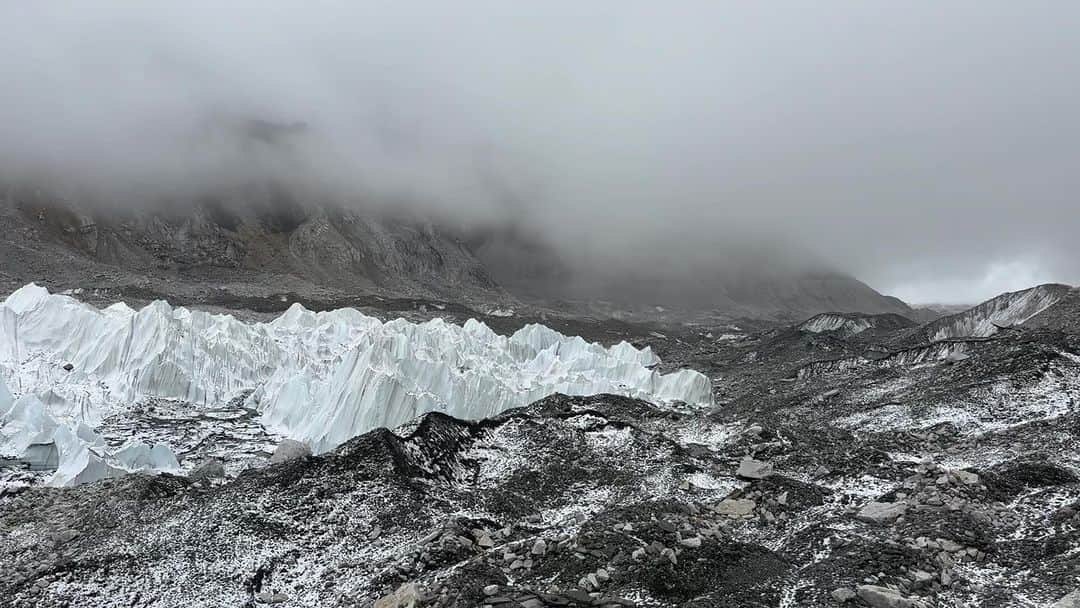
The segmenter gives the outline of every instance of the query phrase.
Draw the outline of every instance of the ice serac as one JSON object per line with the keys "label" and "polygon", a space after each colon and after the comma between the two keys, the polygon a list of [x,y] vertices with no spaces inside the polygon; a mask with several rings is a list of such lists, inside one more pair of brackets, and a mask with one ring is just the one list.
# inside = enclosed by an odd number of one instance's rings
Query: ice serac
{"label": "ice serac", "polygon": [[[358,320],[363,330],[353,334],[346,344],[339,339],[351,333],[326,313],[311,313],[303,320],[294,309],[287,324],[280,324],[278,330],[331,335],[341,352],[333,361],[297,366],[285,364],[251,394],[247,403],[262,412],[264,424],[310,444],[316,452],[325,451],[371,428],[396,426],[424,413],[435,410],[466,419],[482,418],[558,393],[577,395],[616,393],[661,402],[681,401],[701,405],[712,404],[711,384],[705,376],[689,370],[663,375],[649,368],[659,362],[650,349],[639,350],[624,342],[608,349],[576,337],[571,339],[541,325],[528,325],[509,337],[499,336],[481,322],[471,320],[459,327],[438,319],[417,325],[400,320],[379,324],[366,317]],[[306,339],[294,336],[293,342]]]}
{"label": "ice serac", "polygon": [[6,417],[13,405],[14,399],[3,380],[2,374],[0,377],[0,419]]}
{"label": "ice serac", "polygon": [[29,466],[56,470],[49,480],[50,485],[67,485],[88,482],[136,471],[178,471],[180,466],[170,448],[162,444],[151,446],[138,442],[133,442],[118,452],[110,452],[105,445],[105,441],[86,424],[63,414],[54,415],[47,404],[35,394],[25,394],[14,400],[0,378],[0,454],[22,460]]}
{"label": "ice serac", "polygon": [[854,318],[836,313],[822,313],[810,319],[799,325],[798,329],[805,332],[816,333],[823,333],[836,331],[851,335],[861,333],[872,326],[865,318]]}
{"label": "ice serac", "polygon": [[[577,395],[616,393],[661,403],[679,401],[694,405],[712,405],[711,381],[689,369],[664,376],[654,369],[660,361],[649,348],[639,349],[625,342],[608,348],[537,325],[529,325],[508,337],[498,335],[481,322],[472,319],[459,326],[437,319],[417,325],[400,319],[384,323],[350,308],[316,313],[296,304],[270,323],[246,323],[229,316],[176,308],[158,300],[137,311],[121,303],[101,310],[31,284],[14,292],[0,306],[0,372],[21,399],[36,399],[29,411],[66,428],[95,427],[104,416],[150,398],[184,401],[195,407],[220,405],[247,394],[246,403],[260,412],[265,425],[289,437],[308,443],[316,452],[328,450],[358,434],[381,426],[394,427],[426,412],[438,411],[462,418],[481,418],[558,393]],[[158,446],[107,454],[91,451],[84,467],[108,476],[113,468],[172,467],[176,462],[155,451]],[[4,411],[4,396],[0,392],[0,412]],[[67,471],[65,480],[79,477]]]}
{"label": "ice serac", "polygon": [[810,333],[820,333],[835,332],[847,336],[852,336],[873,328],[882,329],[898,329],[915,326],[914,322],[903,316],[896,314],[882,314],[870,315],[858,313],[834,313],[823,313],[810,318],[797,326],[798,330]]}

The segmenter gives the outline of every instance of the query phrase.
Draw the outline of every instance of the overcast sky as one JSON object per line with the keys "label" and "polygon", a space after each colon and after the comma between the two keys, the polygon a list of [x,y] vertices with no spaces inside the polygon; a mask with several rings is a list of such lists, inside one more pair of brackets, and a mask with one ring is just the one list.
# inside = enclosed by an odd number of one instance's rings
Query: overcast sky
{"label": "overcast sky", "polygon": [[[355,198],[410,201],[477,222],[520,217],[560,244],[592,259],[665,264],[709,260],[746,241],[775,244],[855,274],[880,290],[916,302],[968,302],[1044,280],[1080,283],[1080,117],[1080,3],[1068,1],[818,2],[631,1],[459,2],[0,2],[0,172],[48,172],[106,187],[135,184],[171,188],[241,175],[292,174]],[[307,135],[283,153],[269,154],[220,136],[219,127],[251,118],[308,125]]]}

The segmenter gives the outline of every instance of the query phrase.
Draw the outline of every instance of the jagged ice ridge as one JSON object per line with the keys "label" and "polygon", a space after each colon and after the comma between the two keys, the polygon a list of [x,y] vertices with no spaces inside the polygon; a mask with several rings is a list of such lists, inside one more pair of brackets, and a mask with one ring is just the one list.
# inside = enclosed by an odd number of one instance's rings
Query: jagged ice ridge
{"label": "jagged ice ridge", "polygon": [[394,427],[428,411],[440,411],[459,418],[478,419],[558,393],[577,395],[615,393],[661,403],[678,401],[704,406],[713,405],[710,379],[689,369],[663,375],[652,369],[659,361],[649,347],[640,350],[625,342],[606,348],[534,323],[505,338],[473,318],[460,326],[437,319],[418,324],[399,319],[383,323],[352,308],[316,313],[295,304],[270,323],[246,323],[231,316],[191,310],[156,301],[137,311],[122,303],[99,309],[32,284],[13,292],[0,306],[0,386],[0,453],[19,456],[33,444],[55,443],[60,463],[53,484],[78,483],[134,470],[178,470],[176,456],[164,445],[133,444],[111,453],[93,430],[105,416],[149,399],[172,399],[200,407],[219,406],[239,397],[259,413],[266,428],[309,444],[316,453],[332,449],[352,437],[377,427]]}

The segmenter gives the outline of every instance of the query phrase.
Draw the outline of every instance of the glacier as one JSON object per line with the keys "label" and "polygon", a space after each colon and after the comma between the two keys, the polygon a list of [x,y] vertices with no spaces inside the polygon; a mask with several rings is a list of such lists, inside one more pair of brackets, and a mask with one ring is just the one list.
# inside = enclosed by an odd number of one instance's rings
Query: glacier
{"label": "glacier", "polygon": [[930,341],[940,341],[954,338],[975,337],[990,337],[997,333],[1000,327],[1008,327],[1025,323],[1060,301],[1072,290],[1070,286],[1058,284],[1044,284],[1025,290],[1003,294],[982,303],[966,311],[945,317],[926,325],[926,334]]}
{"label": "glacier", "polygon": [[132,440],[116,451],[107,449],[105,440],[83,421],[63,416],[54,416],[46,404],[36,394],[28,393],[15,399],[0,378],[0,455],[22,457],[32,461],[44,455],[44,460],[52,460],[56,470],[49,480],[50,485],[73,485],[121,475],[131,472],[151,471],[179,472],[180,466],[170,447],[160,443],[152,445]]}
{"label": "glacier", "polygon": [[821,333],[841,331],[846,335],[856,335],[874,326],[867,318],[833,313],[821,313],[809,319],[798,326],[799,331],[814,333]]}
{"label": "glacier", "polygon": [[419,324],[400,319],[384,322],[350,308],[316,313],[296,304],[271,322],[252,322],[154,301],[138,311],[122,303],[100,309],[30,283],[9,295],[0,308],[0,454],[19,456],[32,444],[55,443],[61,464],[49,483],[64,485],[140,470],[178,470],[179,462],[167,445],[132,444],[110,451],[94,430],[105,417],[150,399],[178,400],[196,408],[214,407],[238,399],[259,413],[262,424],[271,431],[308,444],[317,453],[329,450],[357,435],[377,427],[395,427],[427,412],[440,411],[459,418],[479,419],[559,393],[571,395],[620,394],[662,404],[678,401],[697,406],[713,406],[711,381],[692,369],[663,374],[654,369],[660,361],[650,348],[639,349],[625,342],[607,348],[533,323],[506,338],[473,318],[458,326],[438,318]]}

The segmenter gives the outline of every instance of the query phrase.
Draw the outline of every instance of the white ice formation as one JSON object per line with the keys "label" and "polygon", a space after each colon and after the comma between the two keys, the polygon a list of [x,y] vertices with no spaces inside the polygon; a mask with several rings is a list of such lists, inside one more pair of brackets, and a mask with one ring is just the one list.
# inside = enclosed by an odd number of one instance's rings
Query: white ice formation
{"label": "white ice formation", "polygon": [[868,318],[831,313],[822,313],[811,318],[798,326],[799,330],[812,333],[841,332],[847,335],[856,335],[874,326]]}
{"label": "white ice formation", "polygon": [[1059,301],[1071,290],[1068,286],[1055,284],[1045,284],[1021,291],[1002,294],[966,311],[937,320],[927,326],[928,338],[932,341],[970,337],[988,337],[994,335],[1000,328],[1023,324]]}
{"label": "white ice formation", "polygon": [[265,427],[306,443],[317,453],[331,449],[354,436],[377,427],[394,427],[428,411],[441,411],[460,418],[479,419],[559,392],[575,395],[618,393],[659,403],[680,401],[696,405],[712,405],[711,381],[691,369],[663,375],[652,369],[659,361],[649,348],[640,350],[625,342],[608,348],[537,325],[528,325],[509,337],[500,336],[476,319],[459,326],[437,319],[416,325],[400,319],[384,323],[350,308],[316,313],[296,304],[270,323],[247,323],[228,316],[184,309],[158,300],[137,311],[121,303],[101,310],[31,284],[12,293],[0,306],[0,376],[18,399],[0,395],[0,453],[20,455],[33,443],[56,442],[61,463],[53,483],[71,483],[127,470],[175,468],[176,460],[165,446],[128,447],[115,453],[105,452],[92,430],[105,416],[151,398],[184,401],[195,407],[219,406],[247,393],[246,404],[260,412]]}
{"label": "white ice formation", "polygon": [[82,483],[139,471],[178,471],[180,466],[170,448],[163,444],[150,445],[140,442],[130,442],[118,450],[108,450],[103,439],[86,422],[64,414],[55,415],[36,393],[27,393],[15,399],[0,378],[0,455],[19,457],[30,467],[56,469],[49,481],[53,485],[65,485]]}

